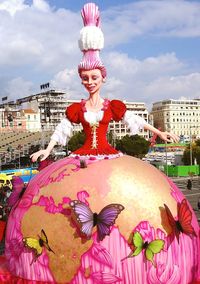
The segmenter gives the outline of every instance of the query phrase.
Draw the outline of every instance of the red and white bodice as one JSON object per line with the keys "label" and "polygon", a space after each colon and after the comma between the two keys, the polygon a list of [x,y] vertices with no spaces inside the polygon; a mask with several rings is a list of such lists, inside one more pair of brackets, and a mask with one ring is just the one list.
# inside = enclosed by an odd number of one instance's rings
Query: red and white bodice
{"label": "red and white bodice", "polygon": [[126,110],[126,107],[124,103],[118,100],[114,100],[110,101],[105,99],[103,104],[103,108],[97,112],[87,111],[85,105],[87,101],[83,100],[79,103],[74,103],[66,109],[66,119],[62,120],[60,124],[56,128],[56,129],[51,138],[53,140],[63,145],[65,145],[72,132],[72,123],[82,124],[84,131],[86,135],[86,139],[84,145],[72,154],[86,156],[88,155],[101,156],[113,155],[118,154],[118,151],[111,146],[107,141],[106,137],[108,126],[111,120],[118,121],[122,120],[127,126],[130,129],[131,135],[136,134],[144,127],[145,120],[139,116],[135,115],[131,112]]}

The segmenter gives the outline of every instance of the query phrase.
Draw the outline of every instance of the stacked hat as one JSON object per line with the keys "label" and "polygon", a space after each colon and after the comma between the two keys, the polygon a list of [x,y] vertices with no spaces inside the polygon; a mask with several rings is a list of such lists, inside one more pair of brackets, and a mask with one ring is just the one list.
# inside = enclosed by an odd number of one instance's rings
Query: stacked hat
{"label": "stacked hat", "polygon": [[83,57],[78,67],[78,71],[80,76],[82,70],[88,70],[99,69],[101,72],[103,78],[107,77],[106,76],[106,69],[101,60],[99,54],[100,50],[104,47],[104,37],[101,29],[100,28],[100,14],[97,6],[93,3],[86,3],[81,11],[81,13],[83,20],[84,26],[81,30],[80,32],[79,47],[80,49],[83,53]]}

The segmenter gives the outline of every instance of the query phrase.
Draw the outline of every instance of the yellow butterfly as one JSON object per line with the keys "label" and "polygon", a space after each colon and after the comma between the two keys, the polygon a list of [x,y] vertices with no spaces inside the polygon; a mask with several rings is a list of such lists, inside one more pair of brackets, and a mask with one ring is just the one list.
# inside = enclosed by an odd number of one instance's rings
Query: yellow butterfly
{"label": "yellow butterfly", "polygon": [[48,243],[48,239],[46,234],[42,228],[41,232],[41,236],[37,236],[40,237],[37,239],[29,237],[23,238],[23,242],[25,246],[33,251],[34,255],[34,257],[31,263],[31,264],[38,259],[38,257],[42,254],[43,250],[43,247],[45,247],[50,251],[54,253],[54,252],[50,247]]}

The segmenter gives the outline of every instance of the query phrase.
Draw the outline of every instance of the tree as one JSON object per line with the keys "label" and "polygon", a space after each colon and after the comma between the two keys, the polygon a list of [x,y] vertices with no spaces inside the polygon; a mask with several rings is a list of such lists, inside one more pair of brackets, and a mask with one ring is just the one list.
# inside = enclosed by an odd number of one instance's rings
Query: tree
{"label": "tree", "polygon": [[116,140],[116,149],[121,151],[123,153],[140,158],[144,157],[148,152],[150,144],[150,142],[146,140],[142,137],[138,135],[129,136],[127,135],[120,140]]}
{"label": "tree", "polygon": [[84,144],[85,140],[85,135],[83,131],[81,131],[76,133],[70,138],[70,139],[68,143],[68,150],[72,151],[72,152],[76,150],[82,146]]}
{"label": "tree", "polygon": [[196,146],[200,146],[200,139],[199,139],[195,141]]}
{"label": "tree", "polygon": [[[200,164],[200,139],[198,140],[196,140],[195,143],[192,144],[192,164],[194,164],[194,161],[196,158],[197,164]],[[183,156],[183,160],[182,158],[184,165],[190,165],[190,145],[188,145],[184,151]]]}

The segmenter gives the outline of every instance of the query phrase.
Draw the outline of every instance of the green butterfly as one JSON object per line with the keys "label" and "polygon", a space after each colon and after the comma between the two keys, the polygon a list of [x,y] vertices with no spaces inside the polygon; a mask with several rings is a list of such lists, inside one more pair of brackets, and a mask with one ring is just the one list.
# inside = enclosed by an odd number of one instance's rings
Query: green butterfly
{"label": "green butterfly", "polygon": [[160,253],[160,251],[164,248],[164,244],[165,244],[164,240],[158,239],[154,240],[149,243],[148,242],[144,242],[140,233],[139,232],[135,232],[133,236],[133,244],[135,248],[129,255],[127,258],[133,257],[139,255],[143,249],[144,251],[145,249],[145,257],[148,261],[152,262],[153,265],[156,266],[154,261],[153,259],[155,254]]}

